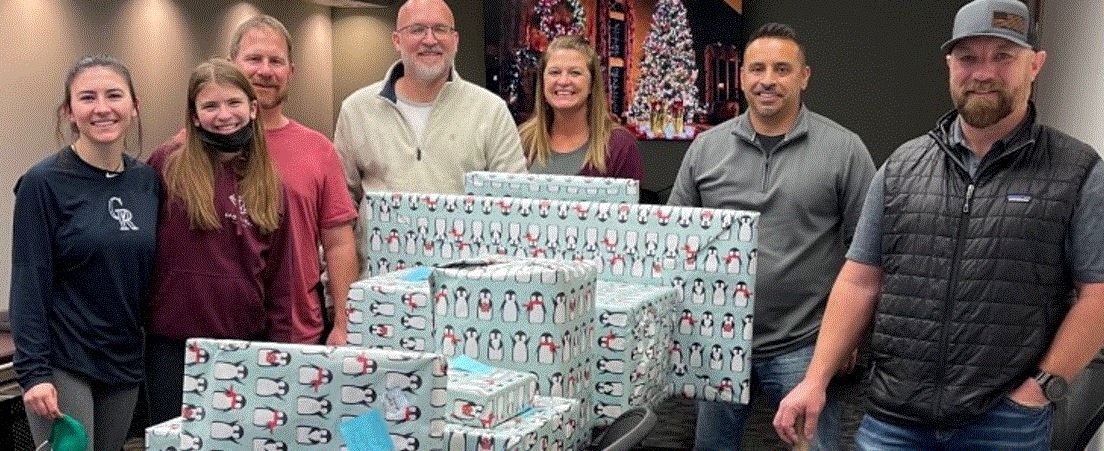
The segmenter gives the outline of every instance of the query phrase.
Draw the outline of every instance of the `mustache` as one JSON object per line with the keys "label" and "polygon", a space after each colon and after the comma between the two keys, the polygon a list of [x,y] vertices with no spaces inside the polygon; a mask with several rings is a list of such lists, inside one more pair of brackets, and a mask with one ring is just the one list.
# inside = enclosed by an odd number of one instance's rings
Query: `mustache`
{"label": "mustache", "polygon": [[419,47],[418,51],[419,53],[426,52],[431,52],[444,53],[443,46],[439,45],[425,45]]}
{"label": "mustache", "polygon": [[968,84],[965,88],[964,92],[989,91],[1004,91],[1005,89],[1004,84],[997,81],[988,81],[984,82],[975,82]]}

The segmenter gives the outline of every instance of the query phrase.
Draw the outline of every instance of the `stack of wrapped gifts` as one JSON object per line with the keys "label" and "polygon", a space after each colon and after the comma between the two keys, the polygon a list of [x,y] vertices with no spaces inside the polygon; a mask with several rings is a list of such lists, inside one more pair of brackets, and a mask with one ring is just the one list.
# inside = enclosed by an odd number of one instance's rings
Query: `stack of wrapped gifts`
{"label": "stack of wrapped gifts", "polygon": [[536,395],[537,380],[533,374],[489,366],[462,354],[450,360],[448,372],[448,409],[445,437],[447,449],[462,450],[534,450],[567,449],[573,444],[580,445],[585,434],[580,425],[579,401],[575,399]]}
{"label": "stack of wrapped gifts", "polygon": [[590,436],[592,389],[593,323],[597,267],[590,261],[577,262],[547,259],[485,257],[442,264],[432,270],[429,281],[437,335],[437,352],[447,357],[462,355],[507,369],[530,373],[535,377],[536,392],[542,396],[572,398],[579,401],[579,425],[586,425],[577,445]]}
{"label": "stack of wrapped gifts", "polygon": [[[462,195],[395,193],[368,193],[362,200],[364,219],[373,229],[361,241],[361,254],[368,256],[366,271],[379,275],[420,265],[438,265],[482,255],[555,259],[568,262],[590,262],[597,266],[599,280],[643,286],[663,286],[675,288],[670,345],[667,349],[666,392],[689,398],[740,403],[747,397],[742,388],[749,381],[757,260],[757,212],[586,201]],[[449,344],[437,350],[446,354],[465,353],[466,333],[479,334],[479,346],[496,343],[480,357],[495,365],[513,356],[507,351],[515,338],[508,329],[473,320],[464,328],[440,320],[437,314],[435,345],[446,343],[441,335],[447,334]],[[513,318],[530,300],[524,290],[514,289],[513,293],[492,293],[493,307],[481,300],[482,288],[465,287],[458,299],[477,307],[473,315]],[[619,409],[585,406],[586,414],[609,418]],[[434,306],[443,295],[458,296],[451,286],[444,293],[431,289],[429,303]],[[524,330],[518,341],[539,339]],[[586,342],[592,350],[600,347],[596,336]],[[628,348],[621,360],[627,362],[635,359]],[[502,177],[507,180],[524,178],[523,174]],[[616,387],[608,384],[599,390],[617,391]],[[548,305],[547,299],[536,299],[535,305]],[[602,361],[594,355],[594,369]]]}

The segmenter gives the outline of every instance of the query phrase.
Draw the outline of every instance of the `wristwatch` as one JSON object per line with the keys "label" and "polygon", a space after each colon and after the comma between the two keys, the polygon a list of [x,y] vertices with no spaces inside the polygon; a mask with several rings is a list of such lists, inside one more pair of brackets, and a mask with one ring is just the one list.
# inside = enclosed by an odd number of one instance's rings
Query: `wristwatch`
{"label": "wristwatch", "polygon": [[1034,378],[1040,385],[1046,398],[1052,402],[1060,401],[1066,397],[1068,390],[1068,382],[1061,376],[1049,373],[1040,369]]}

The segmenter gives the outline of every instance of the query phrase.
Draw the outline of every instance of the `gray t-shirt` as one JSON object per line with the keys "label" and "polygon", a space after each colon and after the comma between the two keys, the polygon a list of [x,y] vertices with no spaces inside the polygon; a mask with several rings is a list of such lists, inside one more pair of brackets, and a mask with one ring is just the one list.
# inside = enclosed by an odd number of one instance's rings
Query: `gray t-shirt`
{"label": "gray t-shirt", "polygon": [[[1104,282],[1104,213],[1104,170],[1104,164],[1098,163],[1090,172],[1080,192],[1080,197],[1070,224],[1065,244],[1067,265],[1072,270],[1075,281],[1083,283]],[[876,173],[870,185],[854,237],[846,259],[870,265],[880,266],[882,261],[881,244],[882,221],[884,213],[884,165]],[[960,130],[956,123],[952,128],[952,138],[958,157],[972,177],[982,161],[973,153],[969,151],[962,142]]]}
{"label": "gray t-shirt", "polygon": [[546,164],[542,165],[539,161],[535,161],[529,169],[529,173],[540,174],[575,175],[579,174],[584,162],[589,143],[588,141],[578,148],[570,152],[566,153],[550,152],[549,158]]}

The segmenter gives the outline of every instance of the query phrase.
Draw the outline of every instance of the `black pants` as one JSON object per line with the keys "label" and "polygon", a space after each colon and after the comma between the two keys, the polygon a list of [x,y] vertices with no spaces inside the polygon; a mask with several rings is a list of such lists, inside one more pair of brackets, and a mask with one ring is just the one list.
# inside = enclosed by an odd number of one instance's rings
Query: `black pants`
{"label": "black pants", "polygon": [[171,339],[148,335],[146,342],[146,384],[149,418],[150,426],[155,425],[171,419],[181,415],[185,346],[185,341]]}
{"label": "black pants", "polygon": [[323,329],[319,340],[319,344],[326,344],[327,339],[334,326],[333,313],[331,309],[327,308],[326,301],[326,294],[324,285],[321,281],[315,286],[315,290],[320,307],[323,325]]}

